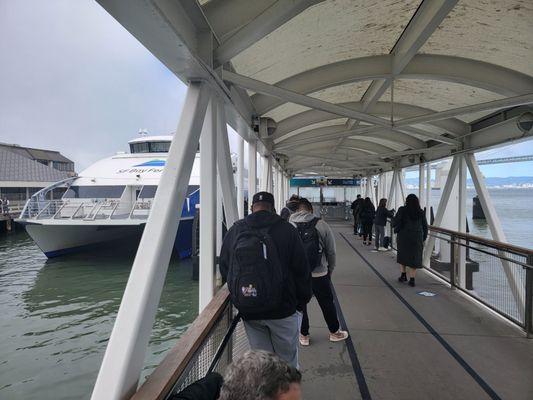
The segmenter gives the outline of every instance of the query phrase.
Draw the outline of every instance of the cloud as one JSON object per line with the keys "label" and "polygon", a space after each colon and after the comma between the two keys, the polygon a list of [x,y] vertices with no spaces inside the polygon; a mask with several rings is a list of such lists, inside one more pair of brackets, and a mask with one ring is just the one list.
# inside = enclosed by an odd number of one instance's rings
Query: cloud
{"label": "cloud", "polygon": [[95,2],[54,0],[45,2],[28,1],[2,2],[0,9],[0,52],[2,59],[0,66],[0,141],[58,150],[75,161],[79,170],[99,159],[127,148],[127,141],[137,136],[138,128],[145,128],[152,134],[164,134],[175,131],[182,106],[186,87],[147,50]]}

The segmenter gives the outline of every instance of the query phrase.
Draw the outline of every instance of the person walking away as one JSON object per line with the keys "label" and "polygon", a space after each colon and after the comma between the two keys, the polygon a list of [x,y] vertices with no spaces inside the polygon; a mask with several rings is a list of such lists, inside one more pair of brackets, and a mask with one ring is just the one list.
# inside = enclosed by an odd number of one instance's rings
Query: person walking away
{"label": "person walking away", "polygon": [[427,221],[424,213],[420,206],[418,197],[413,194],[409,194],[406,199],[405,206],[400,207],[393,221],[394,232],[397,233],[397,261],[400,265],[401,275],[398,280],[401,282],[407,282],[407,268],[409,271],[409,286],[415,287],[415,282],[416,270],[422,267],[423,250],[424,242],[427,239],[428,231]]}
{"label": "person walking away", "polygon": [[[333,342],[345,340],[348,336],[348,332],[341,330],[333,297],[331,282],[331,275],[336,263],[336,246],[333,232],[327,223],[314,215],[312,204],[304,197],[299,203],[297,211],[291,216],[290,220],[297,228],[304,247],[311,270],[312,278],[312,291],[317,300],[329,330],[329,340]],[[306,304],[303,309],[302,323],[300,330],[300,344],[307,347],[310,343],[309,320]]]}
{"label": "person walking away", "polygon": [[285,220],[286,221],[288,221],[291,215],[297,210],[300,197],[298,195],[294,194],[293,194],[286,203],[285,207],[283,207],[280,213],[281,218]]}
{"label": "person walking away", "polygon": [[362,234],[360,223],[359,216],[361,209],[362,206],[365,200],[360,197],[362,196],[358,194],[355,200],[351,203],[352,214],[354,218],[354,235],[360,234],[359,235],[360,238]]}
{"label": "person walking away", "polygon": [[311,273],[301,240],[295,227],[274,213],[274,199],[271,193],[259,192],[252,197],[252,213],[232,226],[224,238],[220,256],[220,271],[223,279],[227,282],[233,304],[239,311],[244,321],[245,329],[251,348],[273,352],[298,369],[298,342],[300,315],[297,311],[301,311],[311,298]]}
{"label": "person walking away", "polygon": [[388,249],[384,247],[385,228],[388,218],[392,218],[394,214],[394,210],[389,210],[386,208],[387,202],[387,198],[381,198],[378,207],[376,211],[374,222],[375,234],[375,251],[385,251]]}
{"label": "person walking away", "polygon": [[372,239],[372,231],[375,215],[375,208],[372,202],[369,197],[366,197],[362,206],[359,217],[361,222],[363,238],[363,245],[371,245]]}

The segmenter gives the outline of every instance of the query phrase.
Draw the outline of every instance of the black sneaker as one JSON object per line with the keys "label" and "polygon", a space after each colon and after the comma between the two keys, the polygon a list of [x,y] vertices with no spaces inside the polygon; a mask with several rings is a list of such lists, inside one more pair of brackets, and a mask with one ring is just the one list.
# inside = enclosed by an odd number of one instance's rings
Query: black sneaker
{"label": "black sneaker", "polygon": [[402,282],[407,282],[407,278],[405,274],[402,274],[398,279],[398,281],[404,283]]}
{"label": "black sneaker", "polygon": [[408,283],[410,285],[408,286],[415,287],[415,279],[413,278],[411,278]]}

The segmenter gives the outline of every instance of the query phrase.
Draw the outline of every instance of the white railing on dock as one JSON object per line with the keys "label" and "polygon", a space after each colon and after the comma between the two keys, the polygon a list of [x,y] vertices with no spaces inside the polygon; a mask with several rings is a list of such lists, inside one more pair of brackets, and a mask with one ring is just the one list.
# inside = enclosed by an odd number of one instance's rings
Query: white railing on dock
{"label": "white railing on dock", "polygon": [[74,199],[44,200],[40,200],[36,198],[31,198],[27,203],[20,218],[27,220],[44,220],[48,219],[63,220],[83,220],[87,221],[116,219],[121,220],[132,220],[147,219],[151,209],[152,204],[152,200],[138,200],[133,203],[124,201],[103,199],[90,199],[86,201],[81,201]]}

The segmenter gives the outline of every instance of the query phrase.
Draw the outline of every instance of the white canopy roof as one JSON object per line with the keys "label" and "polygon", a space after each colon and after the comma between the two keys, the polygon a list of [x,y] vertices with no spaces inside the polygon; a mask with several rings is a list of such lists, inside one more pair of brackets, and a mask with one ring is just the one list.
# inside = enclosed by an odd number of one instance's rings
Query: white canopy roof
{"label": "white canopy roof", "polygon": [[[107,10],[184,81],[206,79],[225,98],[229,123],[245,138],[252,139],[261,126],[276,127],[260,135],[261,152],[274,154],[285,169],[292,173],[328,171],[330,175],[368,174],[447,156],[458,151],[476,150],[530,137],[516,127],[516,120],[533,101],[533,5],[529,0],[404,0],[253,0],[176,0],[98,0]],[[513,108],[487,123],[471,124],[493,112]]]}

